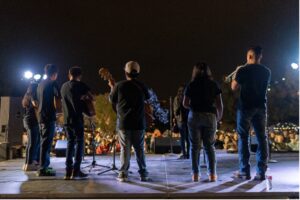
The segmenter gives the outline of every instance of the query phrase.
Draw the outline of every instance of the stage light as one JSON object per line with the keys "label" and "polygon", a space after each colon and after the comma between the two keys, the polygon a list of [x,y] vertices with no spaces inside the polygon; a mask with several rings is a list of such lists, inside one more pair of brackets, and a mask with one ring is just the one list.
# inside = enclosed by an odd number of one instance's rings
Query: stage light
{"label": "stage light", "polygon": [[47,79],[47,75],[45,73],[43,76],[43,80],[46,80]]}
{"label": "stage light", "polygon": [[24,72],[24,78],[29,79],[31,79],[33,77],[33,73],[31,71],[28,71]]}
{"label": "stage light", "polygon": [[285,81],[287,79],[284,77],[283,76],[282,81]]}
{"label": "stage light", "polygon": [[41,79],[41,75],[40,74],[36,74],[32,77],[37,81]]}
{"label": "stage light", "polygon": [[300,66],[296,63],[292,63],[291,66],[292,69],[297,70],[299,67]]}
{"label": "stage light", "polygon": [[271,90],[271,88],[266,89],[270,92]]}

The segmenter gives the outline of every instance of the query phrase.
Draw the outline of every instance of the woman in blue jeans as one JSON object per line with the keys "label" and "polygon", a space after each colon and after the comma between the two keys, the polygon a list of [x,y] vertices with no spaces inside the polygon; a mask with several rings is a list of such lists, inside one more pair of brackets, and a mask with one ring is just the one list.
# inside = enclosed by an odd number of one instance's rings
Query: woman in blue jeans
{"label": "woman in blue jeans", "polygon": [[28,136],[28,141],[26,149],[26,154],[25,163],[23,167],[24,172],[25,171],[36,171],[38,168],[39,161],[40,139],[40,135],[38,123],[33,104],[33,97],[35,94],[37,88],[37,84],[35,83],[31,83],[28,88],[27,91],[24,96],[22,101],[22,105],[25,110],[24,116],[23,119],[24,128],[26,129]]}
{"label": "woman in blue jeans", "polygon": [[192,180],[198,182],[200,178],[199,166],[201,143],[203,142],[204,149],[207,162],[207,171],[210,182],[217,181],[215,148],[214,146],[215,142],[215,137],[217,126],[217,122],[222,118],[223,110],[223,106],[221,94],[221,90],[216,82],[213,80],[210,68],[206,63],[202,62],[196,64],[193,69],[191,81],[185,89],[183,103],[184,107],[190,110],[188,118],[188,125],[191,143],[191,147],[192,169],[193,173]]}

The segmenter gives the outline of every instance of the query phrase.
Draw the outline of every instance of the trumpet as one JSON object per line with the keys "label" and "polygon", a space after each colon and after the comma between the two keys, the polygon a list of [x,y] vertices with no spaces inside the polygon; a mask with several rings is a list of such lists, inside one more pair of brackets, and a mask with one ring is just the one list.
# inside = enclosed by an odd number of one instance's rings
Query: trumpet
{"label": "trumpet", "polygon": [[236,74],[240,68],[245,66],[248,64],[246,63],[243,65],[241,65],[237,66],[235,70],[224,78],[224,82],[226,83],[230,83],[232,81],[233,77],[237,76],[236,75]]}

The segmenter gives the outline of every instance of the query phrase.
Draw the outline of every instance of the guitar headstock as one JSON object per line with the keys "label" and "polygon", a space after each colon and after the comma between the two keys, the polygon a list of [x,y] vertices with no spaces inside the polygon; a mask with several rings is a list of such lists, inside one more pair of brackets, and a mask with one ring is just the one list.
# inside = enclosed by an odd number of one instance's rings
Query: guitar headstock
{"label": "guitar headstock", "polygon": [[99,74],[102,79],[107,80],[108,80],[108,81],[113,79],[113,78],[111,74],[107,68],[100,68],[99,70]]}

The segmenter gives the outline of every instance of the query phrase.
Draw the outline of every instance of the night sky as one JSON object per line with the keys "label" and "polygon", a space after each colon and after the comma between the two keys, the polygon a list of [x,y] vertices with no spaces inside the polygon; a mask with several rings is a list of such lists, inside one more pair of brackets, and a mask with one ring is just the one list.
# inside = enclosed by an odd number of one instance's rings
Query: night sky
{"label": "night sky", "polygon": [[206,61],[211,67],[216,80],[221,81],[222,76],[230,73],[238,65],[245,63],[245,52],[247,47],[254,44],[260,44],[264,49],[264,56],[263,63],[272,69],[273,80],[280,78],[288,70],[291,62],[299,62],[299,0],[201,0],[196,1],[188,0],[115,1],[111,0],[83,1],[78,0],[66,1],[59,0],[47,1],[34,1],[0,0],[0,95],[22,95],[25,91],[26,82],[21,80],[24,70],[28,69],[41,73],[44,65],[48,63],[57,64],[60,69],[59,83],[66,81],[68,68],[73,65],[79,65],[83,68],[84,74],[83,81],[87,83],[96,93],[109,91],[106,84],[98,75],[98,70],[100,66],[108,67],[117,80],[124,79],[123,68],[126,61],[135,60],[140,63],[142,70],[141,78],[148,86],[153,88],[161,99],[165,99],[176,94],[177,87],[182,83],[189,81],[193,64],[198,61]]}

